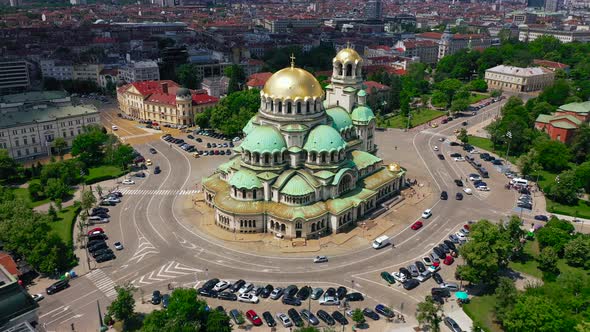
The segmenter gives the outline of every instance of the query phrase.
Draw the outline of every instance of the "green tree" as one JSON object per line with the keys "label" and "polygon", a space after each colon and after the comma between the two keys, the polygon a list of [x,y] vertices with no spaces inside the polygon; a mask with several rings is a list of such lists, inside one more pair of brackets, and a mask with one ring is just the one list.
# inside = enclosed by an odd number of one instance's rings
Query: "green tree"
{"label": "green tree", "polygon": [[541,170],[541,165],[536,161],[538,160],[537,151],[533,148],[526,153],[520,156],[517,161],[517,165],[522,173],[525,175],[531,175],[535,171]]}
{"label": "green tree", "polygon": [[458,133],[457,137],[463,144],[467,144],[469,140],[468,133],[467,135],[467,131],[465,128],[461,128],[460,132]]}
{"label": "green tree", "polygon": [[225,76],[229,77],[228,90],[228,95],[241,90],[246,78],[243,68],[240,65],[234,64],[230,66],[225,68],[224,71]]}
{"label": "green tree", "polygon": [[457,79],[446,79],[436,84],[435,88],[441,92],[445,96],[446,106],[447,110],[450,106],[451,107],[454,97],[457,92],[464,85]]}
{"label": "green tree", "polygon": [[61,179],[49,178],[44,188],[45,196],[51,199],[51,200],[62,199],[66,198],[70,193],[70,187],[64,183]]}
{"label": "green tree", "polygon": [[182,64],[177,68],[176,73],[179,83],[184,87],[191,89],[198,89],[201,82],[200,81],[197,74],[197,66],[194,64]]}
{"label": "green tree", "polygon": [[43,89],[46,90],[50,91],[53,90],[59,90],[61,89],[61,85],[59,81],[56,79],[52,77],[45,77],[47,78],[43,78]]}
{"label": "green tree", "polygon": [[500,90],[492,90],[490,94],[491,94],[492,97],[500,97],[502,95],[502,91]]}
{"label": "green tree", "polygon": [[16,161],[9,156],[8,151],[4,149],[0,149],[0,181],[11,181],[15,179],[20,173],[21,167]]}
{"label": "green tree", "polygon": [[590,270],[590,237],[587,235],[580,235],[568,243],[564,247],[564,257],[566,260],[567,264],[576,267],[583,267]]}
{"label": "green tree", "polygon": [[53,204],[51,203],[50,202],[48,212],[48,216],[50,217],[52,221],[56,221],[58,219],[57,212]]}
{"label": "green tree", "polygon": [[469,101],[468,100],[463,98],[459,99],[455,98],[452,103],[450,108],[451,112],[455,113],[460,112],[467,110],[470,105]]}
{"label": "green tree", "polygon": [[572,238],[570,234],[573,230],[565,229],[566,225],[561,225],[565,222],[559,220],[553,217],[544,227],[538,230],[537,235],[537,239],[541,248],[552,247],[556,253],[561,254],[565,246]]}
{"label": "green tree", "polygon": [[566,101],[570,94],[570,84],[565,80],[561,79],[555,81],[553,85],[545,88],[538,98],[542,101],[545,101],[554,106],[560,106],[566,103]]}
{"label": "green tree", "polygon": [[117,320],[125,322],[134,316],[135,302],[133,294],[136,290],[134,286],[129,283],[119,286],[115,286],[115,291],[117,292],[117,296],[115,300],[107,307],[107,311],[109,315],[113,317]]}
{"label": "green tree", "polygon": [[97,200],[93,193],[91,189],[86,189],[82,191],[80,205],[83,210],[88,214],[89,214],[89,210],[96,204]]}
{"label": "green tree", "polygon": [[216,106],[211,109],[209,123],[211,127],[216,129],[227,135],[234,135],[239,134],[247,123],[256,113],[260,104],[260,98],[259,91],[254,89],[241,91],[233,93],[220,101]]}
{"label": "green tree", "polygon": [[217,310],[212,310],[209,314],[207,318],[206,327],[206,332],[231,332],[232,330],[231,326],[230,319],[224,312]]}
{"label": "green tree", "polygon": [[440,331],[440,324],[442,321],[442,305],[432,299],[432,296],[428,295],[423,302],[417,303],[416,313],[416,317],[421,326],[428,326],[429,331],[438,332]]}
{"label": "green tree", "polygon": [[516,303],[518,298],[518,293],[514,283],[510,278],[504,277],[500,277],[498,281],[498,285],[495,290],[496,301],[495,306],[495,311],[496,317],[499,321],[503,321],[507,313],[511,311],[513,307]]}
{"label": "green tree", "polygon": [[575,135],[572,141],[571,148],[573,154],[573,158],[575,162],[579,164],[585,161],[590,161],[590,125],[587,123],[582,123],[578,129],[576,130]]}
{"label": "green tree", "polygon": [[554,273],[558,273],[557,263],[559,259],[557,253],[554,248],[548,246],[542,249],[538,259],[540,264],[540,269],[547,272]]}
{"label": "green tree", "polygon": [[297,328],[293,331],[297,332],[321,332],[319,328],[312,326],[306,326],[308,327],[303,327]]}
{"label": "green tree", "polygon": [[478,79],[470,82],[467,87],[468,87],[469,90],[473,91],[482,92],[486,92],[488,88],[488,86],[485,80],[483,79]]}
{"label": "green tree", "polygon": [[107,140],[107,135],[103,132],[99,126],[89,126],[84,128],[84,132],[79,135],[73,140],[72,147],[72,155],[77,157],[88,167],[99,165],[103,158],[103,145]]}
{"label": "green tree", "polygon": [[64,150],[68,147],[67,143],[64,138],[60,137],[56,137],[52,144],[54,148],[58,151],[58,154],[63,161],[63,154]]}
{"label": "green tree", "polygon": [[133,162],[134,158],[134,149],[128,144],[119,144],[115,150],[113,157],[113,164],[123,169],[127,169],[129,165]]}
{"label": "green tree", "polygon": [[544,297],[536,296],[521,296],[512,310],[507,313],[503,323],[504,331],[511,332],[529,331],[548,332],[559,331],[563,330],[563,315],[556,306]]}
{"label": "green tree", "polygon": [[556,140],[544,139],[536,142],[534,146],[537,153],[536,156],[536,161],[546,170],[553,172],[558,172],[566,169],[569,167],[568,162],[571,157],[569,150],[565,144]]}
{"label": "green tree", "polygon": [[590,193],[590,160],[588,161],[583,163],[578,166],[574,169],[575,177],[577,181],[578,185],[576,186],[579,187],[584,188],[584,189],[586,193]]}
{"label": "green tree", "polygon": [[29,196],[31,197],[32,201],[36,201],[40,200],[43,196],[44,194],[43,189],[40,183],[35,181],[36,182],[30,182],[28,188]]}
{"label": "green tree", "polygon": [[578,200],[577,194],[580,187],[574,171],[569,170],[561,173],[559,175],[555,182],[551,183],[547,191],[547,196],[553,200],[567,205],[574,205]]}
{"label": "green tree", "polygon": [[352,319],[357,327],[366,322],[365,321],[364,315],[361,309],[357,308],[353,310],[352,315]]}
{"label": "green tree", "polygon": [[180,331],[195,332],[200,331],[202,326],[206,330],[207,322],[207,318],[210,312],[207,307],[206,302],[197,299],[197,294],[195,289],[189,289],[177,288],[172,292],[167,309],[162,311],[155,311],[147,315],[144,321],[142,331]]}

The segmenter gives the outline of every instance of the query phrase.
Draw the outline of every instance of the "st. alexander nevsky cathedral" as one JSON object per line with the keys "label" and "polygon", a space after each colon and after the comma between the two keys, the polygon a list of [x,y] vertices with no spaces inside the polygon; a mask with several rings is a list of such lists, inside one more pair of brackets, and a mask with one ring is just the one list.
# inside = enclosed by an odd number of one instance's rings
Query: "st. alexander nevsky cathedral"
{"label": "st. alexander nevsky cathedral", "polygon": [[376,118],[367,104],[367,92],[363,90],[362,69],[363,60],[354,49],[344,48],[334,57],[331,83],[324,90],[316,78],[306,70],[296,67],[293,59],[291,66],[274,73],[268,80],[260,93],[260,108],[243,129],[244,139],[231,160],[219,166],[213,174],[202,181],[206,202],[214,211],[216,225],[231,232],[242,233],[272,233],[281,238],[313,238],[350,229],[379,210],[382,203],[398,196],[405,181],[405,171],[396,163],[386,164],[376,156],[375,134]]}

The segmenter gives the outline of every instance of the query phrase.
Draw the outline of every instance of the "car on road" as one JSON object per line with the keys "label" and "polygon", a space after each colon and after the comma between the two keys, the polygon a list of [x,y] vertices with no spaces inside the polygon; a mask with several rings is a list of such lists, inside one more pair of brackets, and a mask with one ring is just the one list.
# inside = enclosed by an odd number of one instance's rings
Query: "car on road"
{"label": "car on road", "polygon": [[438,146],[433,146],[433,150],[435,151],[439,151],[439,150]]}
{"label": "car on road", "polygon": [[244,280],[240,279],[239,279],[230,287],[230,291],[234,293],[238,291],[246,282]]}
{"label": "car on road", "polygon": [[237,295],[233,293],[229,292],[225,291],[227,292],[222,292],[218,293],[217,298],[222,300],[235,301],[237,300]]}
{"label": "car on road", "polygon": [[151,154],[156,154],[157,152],[155,148],[150,148],[149,151]]}
{"label": "car on road", "polygon": [[384,316],[389,318],[393,318],[395,314],[393,311],[384,305],[383,304],[379,304],[375,307],[375,311],[380,314]]}
{"label": "car on road", "polygon": [[459,179],[455,179],[454,181],[457,186],[462,187],[463,187],[464,184],[463,184],[462,180]]}
{"label": "car on road", "polygon": [[301,300],[298,298],[294,297],[290,297],[285,295],[284,297],[283,295],[282,303],[287,305],[296,306],[300,306],[301,304]]}
{"label": "car on road", "polygon": [[229,313],[230,318],[231,317],[235,324],[240,325],[244,324],[245,322],[240,312],[236,309],[232,309]]}
{"label": "car on road", "polygon": [[441,200],[446,200],[448,199],[448,195],[446,191],[442,191],[440,197]]}
{"label": "car on road", "polygon": [[292,309],[289,309],[287,313],[293,322],[295,326],[300,327],[301,327],[305,324],[304,323],[299,313],[295,309],[291,308]]}
{"label": "car on road", "polygon": [[280,298],[283,294],[284,291],[283,288],[279,287],[277,287],[273,289],[270,295],[270,298],[274,300],[276,300]]}
{"label": "car on road", "polygon": [[437,156],[440,160],[444,160],[445,158],[443,154],[438,154]]}
{"label": "car on road", "polygon": [[406,280],[403,284],[404,289],[409,290],[416,288],[420,283],[418,280],[414,279],[408,279],[410,280]]}
{"label": "car on road", "polygon": [[362,294],[357,292],[352,292],[354,293],[350,293],[345,296],[346,301],[351,302],[359,301],[363,301],[364,299],[363,295]]}
{"label": "car on road", "polygon": [[411,228],[412,230],[416,230],[420,229],[423,225],[424,224],[420,221],[416,221],[414,224],[412,224]]}
{"label": "car on road", "polygon": [[154,290],[152,294],[152,296],[151,303],[155,305],[160,304],[162,299],[162,298],[161,294],[159,290]]}
{"label": "car on road", "polygon": [[422,213],[421,217],[424,219],[427,219],[432,216],[432,212],[431,209],[427,209]]}
{"label": "car on road", "polygon": [[263,312],[262,316],[268,327],[274,327],[276,326],[276,322],[269,311],[264,311],[266,312]]}
{"label": "car on road", "polygon": [[229,281],[225,280],[222,280],[218,282],[213,288],[214,291],[220,292],[225,290],[231,286],[231,284]]}
{"label": "car on road", "polygon": [[320,309],[320,310],[317,311],[317,317],[328,325],[331,326],[335,324],[335,321],[330,314],[325,311]]}
{"label": "car on road", "polygon": [[313,261],[315,263],[319,263],[328,262],[328,257],[326,256],[316,256]]}
{"label": "car on road", "polygon": [[123,250],[124,247],[121,242],[116,242],[112,245],[114,246],[116,250]]}
{"label": "car on road", "polygon": [[251,303],[257,303],[259,302],[259,298],[253,294],[245,293],[247,294],[240,294],[238,297],[238,301],[242,302]]}
{"label": "car on road", "polygon": [[550,219],[547,216],[543,215],[535,215],[534,218],[535,220],[547,222]]}
{"label": "car on road", "polygon": [[286,328],[293,326],[293,324],[290,319],[286,314],[282,313],[277,313],[276,316],[278,321]]}
{"label": "car on road", "polygon": [[381,271],[381,276],[384,280],[390,284],[394,284],[395,283],[395,279],[394,278],[389,272],[383,271],[382,273]]}
{"label": "car on road", "polygon": [[54,294],[60,291],[69,287],[69,281],[67,280],[59,280],[51,285],[47,288],[46,287],[46,292],[49,296],[50,295]]}
{"label": "car on road", "polygon": [[246,313],[246,318],[255,326],[260,326],[263,324],[262,320],[257,314],[254,310],[248,310]]}
{"label": "car on road", "polygon": [[466,160],[462,157],[456,157],[452,159],[456,162],[462,162]]}
{"label": "car on road", "polygon": [[311,299],[313,300],[317,300],[323,295],[324,291],[322,288],[314,288],[312,292],[311,293]]}
{"label": "car on road", "polygon": [[32,295],[33,300],[36,302],[38,302],[44,299],[44,295],[40,293]]}
{"label": "car on road", "polygon": [[301,317],[305,320],[309,322],[309,324],[314,325],[314,326],[319,324],[320,322],[316,316],[313,313],[306,309],[302,309],[304,310],[301,310]]}
{"label": "car on road", "polygon": [[463,200],[463,194],[461,193],[456,193],[456,200]]}
{"label": "car on road", "polygon": [[363,315],[367,317],[372,319],[373,320],[379,320],[380,318],[378,314],[376,312],[369,308],[364,308],[363,311]]}
{"label": "car on road", "polygon": [[444,320],[444,324],[453,332],[461,332],[463,331],[457,323],[453,319],[449,317],[445,317]]}
{"label": "car on road", "polygon": [[342,325],[348,325],[349,322],[348,321],[344,315],[339,311],[334,311],[332,314],[333,319]]}
{"label": "car on road", "polygon": [[141,178],[145,178],[146,176],[147,175],[143,172],[138,172],[133,175],[136,177]]}

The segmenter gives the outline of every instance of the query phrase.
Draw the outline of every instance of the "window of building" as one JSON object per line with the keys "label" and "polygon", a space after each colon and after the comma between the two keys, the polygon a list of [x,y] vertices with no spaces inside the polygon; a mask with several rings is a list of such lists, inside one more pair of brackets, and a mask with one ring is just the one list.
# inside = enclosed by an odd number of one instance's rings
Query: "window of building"
{"label": "window of building", "polygon": [[38,151],[37,147],[34,147],[33,150],[35,154],[39,152]]}
{"label": "window of building", "polygon": [[24,145],[28,145],[28,141],[26,137],[24,139],[23,137]]}
{"label": "window of building", "polygon": [[15,146],[17,146],[17,148],[20,144],[18,139],[16,139],[15,142]]}

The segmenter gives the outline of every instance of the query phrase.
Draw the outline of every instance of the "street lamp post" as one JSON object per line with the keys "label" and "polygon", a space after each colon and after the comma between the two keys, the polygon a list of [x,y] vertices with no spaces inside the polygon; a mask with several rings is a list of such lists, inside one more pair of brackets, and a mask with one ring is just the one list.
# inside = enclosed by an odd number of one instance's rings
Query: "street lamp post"
{"label": "street lamp post", "polygon": [[509,131],[506,133],[506,137],[510,140],[508,142],[506,156],[505,158],[508,164],[509,161],[508,158],[510,146],[512,138],[512,134],[511,131]]}

